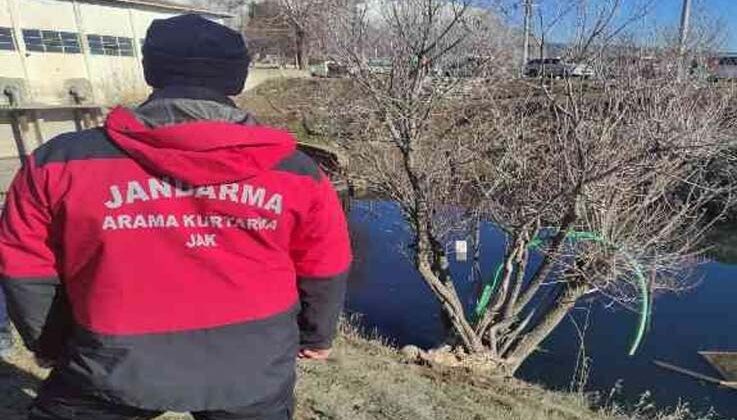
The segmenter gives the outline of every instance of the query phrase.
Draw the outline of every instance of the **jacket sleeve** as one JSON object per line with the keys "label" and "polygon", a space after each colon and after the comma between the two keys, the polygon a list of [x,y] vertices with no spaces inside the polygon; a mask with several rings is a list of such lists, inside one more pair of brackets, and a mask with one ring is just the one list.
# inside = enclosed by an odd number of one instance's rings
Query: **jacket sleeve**
{"label": "jacket sleeve", "polygon": [[26,346],[38,356],[47,359],[55,359],[60,350],[61,338],[71,319],[66,298],[56,270],[56,259],[51,242],[52,215],[50,206],[43,191],[39,186],[43,184],[43,172],[34,166],[30,157],[14,180],[6,199],[0,223],[0,277],[7,301],[8,314],[19,332]]}
{"label": "jacket sleeve", "polygon": [[301,307],[299,322],[302,348],[317,349],[331,348],[336,332],[337,323],[344,304],[348,273],[352,257],[346,219],[338,197],[329,179],[323,175],[317,184],[310,209],[297,224],[292,242],[291,256],[296,269]]}

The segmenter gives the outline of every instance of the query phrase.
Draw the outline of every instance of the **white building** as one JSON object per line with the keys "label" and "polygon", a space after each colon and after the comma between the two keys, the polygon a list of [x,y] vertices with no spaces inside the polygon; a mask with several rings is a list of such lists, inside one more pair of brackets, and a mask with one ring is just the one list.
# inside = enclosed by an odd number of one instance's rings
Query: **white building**
{"label": "white building", "polygon": [[[189,12],[195,12],[215,21],[222,22],[231,16],[225,14],[193,8],[161,0],[0,0],[0,159],[15,159],[29,153],[44,141],[62,132],[88,127],[98,123],[93,106],[105,106],[121,102],[128,103],[144,98],[149,90],[145,83],[141,63],[141,47],[148,28],[153,20],[166,18]],[[5,184],[0,178],[0,191]]]}
{"label": "white building", "polygon": [[203,10],[194,10],[188,7],[159,0],[0,0],[0,78],[26,80],[28,102],[50,104],[69,104],[69,84],[83,79],[91,83],[93,102],[104,104],[116,102],[128,96],[140,96],[145,88],[140,62],[142,41],[151,21],[193,11],[220,22],[229,15]]}

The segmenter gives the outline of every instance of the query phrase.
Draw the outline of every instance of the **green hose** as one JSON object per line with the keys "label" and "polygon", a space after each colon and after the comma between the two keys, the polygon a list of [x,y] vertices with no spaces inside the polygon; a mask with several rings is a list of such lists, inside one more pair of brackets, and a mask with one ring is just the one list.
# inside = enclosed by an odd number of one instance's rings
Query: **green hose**
{"label": "green hose", "polygon": [[[566,236],[567,239],[578,241],[589,241],[602,243],[614,249],[625,257],[633,269],[639,285],[642,294],[640,315],[637,330],[629,351],[629,356],[634,356],[639,348],[645,335],[651,311],[648,284],[640,264],[628,253],[599,235],[593,232],[569,232]],[[487,309],[491,299],[500,280],[503,269],[503,265],[499,264],[496,270],[492,281],[485,286],[478,301],[474,312],[476,319],[480,319]],[[538,237],[533,239],[529,246],[530,249],[538,249],[544,241]]]}
{"label": "green hose", "polygon": [[503,266],[502,264],[499,264],[495,273],[492,283],[488,284],[484,287],[483,291],[478,301],[475,309],[475,313],[476,319],[480,319],[483,314],[487,308],[494,291],[499,281],[499,278],[502,272]]}

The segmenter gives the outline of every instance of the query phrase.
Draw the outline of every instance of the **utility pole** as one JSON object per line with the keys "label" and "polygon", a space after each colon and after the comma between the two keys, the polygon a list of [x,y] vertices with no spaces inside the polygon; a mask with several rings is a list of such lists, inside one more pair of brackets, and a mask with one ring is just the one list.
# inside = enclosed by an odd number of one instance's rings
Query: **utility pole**
{"label": "utility pole", "polygon": [[522,66],[523,70],[527,64],[529,59],[530,36],[532,9],[532,0],[523,0],[524,16],[523,55]]}
{"label": "utility pole", "polygon": [[682,8],[678,55],[678,77],[680,81],[686,74],[686,52],[689,32],[692,0],[683,0],[683,10]]}
{"label": "utility pole", "polygon": [[683,58],[686,52],[688,38],[690,27],[690,23],[692,0],[683,0],[683,6],[682,10],[680,30],[679,49],[679,55]]}

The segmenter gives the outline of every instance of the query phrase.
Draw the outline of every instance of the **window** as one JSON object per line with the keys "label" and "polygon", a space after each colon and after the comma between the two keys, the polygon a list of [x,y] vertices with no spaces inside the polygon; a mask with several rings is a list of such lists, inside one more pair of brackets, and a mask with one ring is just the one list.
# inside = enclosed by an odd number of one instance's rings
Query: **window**
{"label": "window", "polygon": [[87,35],[88,42],[90,47],[90,52],[94,55],[121,56],[126,56],[130,57],[134,56],[133,40],[131,38],[111,36],[93,35]]}
{"label": "window", "polygon": [[90,47],[90,52],[95,55],[105,55],[104,49],[102,43],[102,37],[97,35],[87,35],[87,39]]}
{"label": "window", "polygon": [[77,33],[48,30],[24,29],[23,34],[24,42],[28,51],[76,54],[81,53],[79,37]]}
{"label": "window", "polygon": [[719,65],[724,66],[736,66],[737,64],[737,57],[722,57],[719,61]]}
{"label": "window", "polygon": [[133,39],[129,38],[118,37],[117,39],[120,53],[120,55],[125,56],[134,56]]}
{"label": "window", "polygon": [[0,50],[7,50],[12,51],[17,49],[15,43],[13,29],[5,27],[0,27]]}
{"label": "window", "polygon": [[62,46],[65,53],[76,54],[81,53],[81,48],[79,36],[75,33],[65,32],[60,32],[61,37],[62,41]]}

